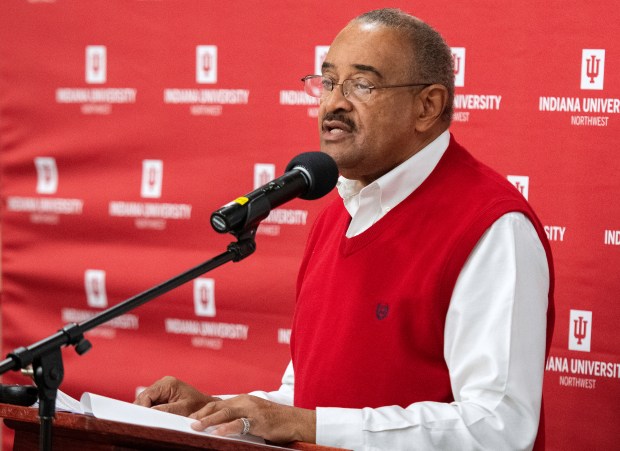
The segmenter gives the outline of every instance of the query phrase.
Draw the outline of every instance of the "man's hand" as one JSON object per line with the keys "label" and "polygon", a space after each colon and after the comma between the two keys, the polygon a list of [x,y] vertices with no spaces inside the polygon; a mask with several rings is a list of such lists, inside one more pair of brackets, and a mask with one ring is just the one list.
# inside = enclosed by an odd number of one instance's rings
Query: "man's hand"
{"label": "man's hand", "polygon": [[171,376],[166,376],[147,388],[138,395],[134,403],[146,407],[151,407],[158,410],[180,415],[187,416],[203,407],[207,404],[214,401],[218,401],[220,399],[200,392],[191,386]]}
{"label": "man's hand", "polygon": [[212,401],[189,416],[197,420],[191,427],[196,430],[203,430],[211,426],[217,426],[213,433],[219,435],[230,435],[243,433],[244,427],[243,417],[249,421],[249,431],[246,432],[276,443],[286,443],[294,441],[301,441],[311,443],[316,443],[316,411],[282,405],[253,396],[247,395],[241,395],[230,399]]}

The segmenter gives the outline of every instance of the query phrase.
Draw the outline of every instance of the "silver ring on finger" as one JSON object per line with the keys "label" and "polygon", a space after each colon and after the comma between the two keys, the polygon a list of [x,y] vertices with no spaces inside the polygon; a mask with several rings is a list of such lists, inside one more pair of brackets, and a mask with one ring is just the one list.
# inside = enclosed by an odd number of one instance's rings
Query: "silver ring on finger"
{"label": "silver ring on finger", "polygon": [[250,429],[250,420],[247,418],[240,418],[239,420],[242,422],[243,426],[243,428],[241,432],[240,431],[240,435],[246,435],[249,433]]}

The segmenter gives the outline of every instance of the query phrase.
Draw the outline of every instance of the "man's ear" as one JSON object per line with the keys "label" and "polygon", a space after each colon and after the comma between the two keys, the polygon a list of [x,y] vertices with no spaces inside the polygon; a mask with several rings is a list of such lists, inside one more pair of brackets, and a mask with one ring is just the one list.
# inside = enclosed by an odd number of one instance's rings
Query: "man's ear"
{"label": "man's ear", "polygon": [[438,84],[434,84],[425,88],[420,92],[419,97],[421,104],[421,108],[417,118],[416,129],[420,132],[426,132],[443,119],[440,119],[447,106],[448,95],[448,91],[445,86]]}

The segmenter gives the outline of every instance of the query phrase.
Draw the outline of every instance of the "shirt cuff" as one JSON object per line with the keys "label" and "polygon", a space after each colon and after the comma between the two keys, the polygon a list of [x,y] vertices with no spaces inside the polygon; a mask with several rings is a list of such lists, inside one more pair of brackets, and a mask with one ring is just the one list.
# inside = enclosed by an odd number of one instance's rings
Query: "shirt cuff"
{"label": "shirt cuff", "polygon": [[318,407],[316,410],[316,443],[320,445],[336,447],[343,447],[357,449],[362,447],[363,441],[363,414],[361,409],[327,408]]}

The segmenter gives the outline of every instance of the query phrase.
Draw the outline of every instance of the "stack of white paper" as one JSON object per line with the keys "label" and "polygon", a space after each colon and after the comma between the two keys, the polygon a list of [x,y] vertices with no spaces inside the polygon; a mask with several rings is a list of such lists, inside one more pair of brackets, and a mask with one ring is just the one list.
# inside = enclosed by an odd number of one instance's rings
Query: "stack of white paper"
{"label": "stack of white paper", "polygon": [[[140,406],[130,403],[87,392],[82,395],[79,401],[58,390],[55,410],[91,415],[95,418],[131,424],[150,427],[155,427],[202,435],[207,435],[228,440],[237,440],[264,444],[264,439],[251,435],[239,435],[224,437],[211,435],[212,428],[202,431],[195,431],[190,426],[195,420],[190,418]],[[275,449],[285,449],[277,446],[268,446]]]}

